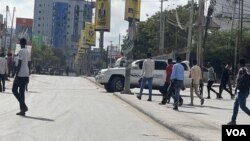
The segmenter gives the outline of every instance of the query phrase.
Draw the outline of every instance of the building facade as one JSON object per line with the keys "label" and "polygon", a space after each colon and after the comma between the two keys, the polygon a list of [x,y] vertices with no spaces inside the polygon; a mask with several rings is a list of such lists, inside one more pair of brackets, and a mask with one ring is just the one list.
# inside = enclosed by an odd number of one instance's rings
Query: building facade
{"label": "building facade", "polygon": [[[241,9],[239,5],[241,5],[241,3],[239,3],[239,0],[216,0],[216,3],[213,15],[213,21],[215,21],[221,28],[219,29],[224,30],[229,30],[232,28],[232,24],[234,29],[238,27],[239,26]],[[244,1],[243,12],[243,27],[248,28],[250,28],[250,2],[246,1]],[[232,23],[233,20],[233,25]]]}
{"label": "building facade", "polygon": [[91,22],[93,13],[92,12],[93,8],[95,7],[95,3],[90,0],[35,0],[34,17],[33,36],[42,36],[45,45],[57,48],[62,48],[66,56],[67,62],[70,65],[76,52],[79,45],[79,39],[81,31],[85,26],[85,22]]}
{"label": "building facade", "polygon": [[67,24],[67,18],[68,4],[67,0],[62,1],[62,0],[58,1],[54,1],[53,6],[53,11],[52,28],[52,46],[55,48],[65,48],[66,44],[66,40],[67,30],[66,32]]}
{"label": "building facade", "polygon": [[37,35],[35,36],[41,35],[45,44],[50,46],[52,43],[52,28],[53,4],[53,0],[35,0],[34,9],[34,18],[33,31],[33,35]]}
{"label": "building facade", "polygon": [[32,31],[33,23],[33,19],[21,18],[16,18],[16,31],[15,29],[16,36],[18,39],[22,38],[26,38],[26,39],[29,45],[31,43],[32,37]]}
{"label": "building facade", "polygon": [[67,38],[66,36],[67,46],[71,53],[76,53],[76,50],[78,46],[78,43],[81,32],[81,30],[83,30],[85,26],[85,22],[91,22],[92,20],[92,10],[94,3],[89,2],[91,1],[79,0],[69,0],[68,14],[67,17]]}

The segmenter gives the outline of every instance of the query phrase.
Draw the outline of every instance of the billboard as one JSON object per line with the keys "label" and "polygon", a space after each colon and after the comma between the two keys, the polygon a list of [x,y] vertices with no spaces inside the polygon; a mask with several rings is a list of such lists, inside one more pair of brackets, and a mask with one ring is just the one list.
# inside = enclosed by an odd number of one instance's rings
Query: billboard
{"label": "billboard", "polygon": [[86,44],[89,45],[95,46],[96,38],[95,25],[89,22],[85,22],[85,32]]}
{"label": "billboard", "polygon": [[37,48],[40,49],[42,49],[43,45],[43,40],[41,35],[33,35],[32,38],[32,45]]}
{"label": "billboard", "polygon": [[81,49],[85,49],[86,47],[86,31],[85,30],[81,30],[81,32],[79,42],[79,47],[77,48]]}
{"label": "billboard", "polygon": [[140,21],[140,14],[141,0],[126,0],[125,9],[125,18],[123,18],[127,21],[131,21],[129,22],[133,21],[134,18],[136,22],[137,21]]}
{"label": "billboard", "polygon": [[28,44],[31,44],[32,37],[32,33],[33,19],[23,18],[16,18],[16,34],[20,40],[20,38],[24,38],[26,39]]}
{"label": "billboard", "polygon": [[96,4],[95,17],[95,30],[98,31],[105,31],[109,32],[110,30],[110,20],[111,4],[110,0],[96,0]]}

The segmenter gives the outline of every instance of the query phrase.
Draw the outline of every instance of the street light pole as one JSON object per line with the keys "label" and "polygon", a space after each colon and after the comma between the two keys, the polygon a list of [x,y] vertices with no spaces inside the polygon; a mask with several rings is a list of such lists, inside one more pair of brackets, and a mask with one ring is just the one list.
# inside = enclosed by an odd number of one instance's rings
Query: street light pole
{"label": "street light pole", "polygon": [[159,53],[162,53],[163,52],[164,44],[163,46],[164,42],[163,39],[164,41],[164,38],[163,33],[164,35],[163,26],[163,1],[165,0],[161,0],[161,5],[160,20],[160,38],[159,49]]}
{"label": "street light pole", "polygon": [[12,21],[11,28],[10,41],[10,45],[8,51],[9,52],[11,52],[12,44],[12,37],[13,27],[14,15],[15,11],[15,7],[13,8],[13,12]]}
{"label": "street light pole", "polygon": [[7,43],[7,34],[8,30],[7,23],[8,19],[7,21],[8,18],[7,15],[9,11],[9,8],[7,4],[6,8],[6,12],[5,25],[5,33],[4,46],[4,53],[6,51],[7,47],[6,48],[7,44],[6,41]]}
{"label": "street light pole", "polygon": [[186,60],[190,60],[190,51],[191,53],[190,49],[191,51],[192,41],[192,35],[193,21],[194,6],[194,0],[191,0],[191,5],[190,9],[189,22],[188,36],[187,51],[186,56]]}
{"label": "street light pole", "polygon": [[110,54],[109,57],[110,58],[109,63],[111,65],[109,65],[111,69],[112,63],[112,59],[111,61],[112,57],[112,42],[114,41],[110,41],[109,54]]}

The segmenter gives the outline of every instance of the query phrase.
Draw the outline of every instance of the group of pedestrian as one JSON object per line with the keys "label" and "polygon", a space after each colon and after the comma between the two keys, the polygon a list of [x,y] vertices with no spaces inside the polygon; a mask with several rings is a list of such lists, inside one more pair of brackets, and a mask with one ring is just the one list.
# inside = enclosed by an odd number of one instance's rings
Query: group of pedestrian
{"label": "group of pedestrian", "polygon": [[[13,72],[14,81],[13,82],[12,91],[14,95],[18,101],[20,106],[20,112],[16,113],[16,115],[26,116],[25,115],[25,114],[28,110],[28,108],[25,103],[25,88],[27,91],[27,86],[29,82],[30,68],[31,56],[27,48],[26,47],[27,42],[25,38],[21,38],[20,41],[21,50],[19,51],[18,56],[15,56],[14,66],[16,66],[14,71]],[[5,78],[10,72],[9,70],[10,66],[7,66],[11,64],[12,63],[8,63],[8,58],[6,61],[4,53],[1,53],[0,56],[0,80],[1,78],[0,85],[0,92],[5,91]],[[3,87],[1,84],[1,80],[3,85]]]}
{"label": "group of pedestrian", "polygon": [[[173,66],[172,62],[172,58],[168,60],[169,65],[167,66],[166,71],[167,75],[165,85],[166,92],[163,97],[161,104],[166,104],[166,103],[168,99],[167,97],[173,97],[174,101],[174,110],[178,110],[178,106],[181,105],[182,105],[183,100],[180,95],[181,88],[182,89],[184,89],[184,68],[181,63],[181,58],[179,57],[177,57],[176,62]],[[149,97],[147,101],[152,101],[152,89],[153,73],[155,68],[155,64],[153,59],[150,57],[152,57],[151,53],[148,53],[147,55],[147,59],[144,60],[142,68],[142,79],[141,83],[140,92],[137,96],[138,99],[141,100],[142,93],[145,85],[147,81],[149,92]]]}
{"label": "group of pedestrian", "polygon": [[[231,64],[229,63],[225,64],[223,70],[221,80],[219,88],[219,92],[216,92],[212,87],[216,80],[216,75],[211,63],[208,61],[207,68],[198,66],[197,60],[193,60],[192,63],[193,65],[190,70],[191,85],[190,90],[190,95],[191,101],[189,105],[193,107],[193,99],[194,99],[193,95],[194,91],[196,95],[200,100],[200,104],[203,105],[205,100],[204,99],[202,93],[199,93],[199,88],[202,82],[202,69],[208,72],[207,91],[207,95],[208,93],[207,99],[211,99],[210,91],[213,91],[216,95],[217,99],[222,99],[222,94],[223,90],[227,91],[230,95],[233,100],[237,94],[234,106],[232,120],[227,124],[236,124],[236,119],[238,112],[239,107],[248,115],[250,116],[250,110],[246,106],[246,99],[249,94],[250,78],[250,74],[245,66],[245,59],[239,60],[240,66],[237,77],[237,83],[236,92],[238,93],[233,94],[231,85],[230,80],[230,75],[232,75]],[[178,106],[181,106],[184,100],[181,98],[180,91],[185,89],[184,86],[184,68],[181,62],[181,58],[177,56],[175,65],[173,64],[172,59],[168,59],[168,64],[166,68],[166,80],[164,86],[164,91],[162,101],[158,104],[163,105],[169,102],[171,97],[174,99],[174,104],[173,110],[178,110]],[[147,83],[149,91],[149,97],[147,101],[152,101],[152,89],[153,75],[155,64],[150,53],[147,54],[148,58],[144,60],[142,68],[142,79],[140,89],[140,93],[136,96],[140,101],[145,84]],[[247,76],[247,80],[240,84],[242,78],[243,78],[244,74],[248,75]],[[239,85],[244,85],[244,88],[240,87]],[[228,89],[227,87],[228,84]]]}

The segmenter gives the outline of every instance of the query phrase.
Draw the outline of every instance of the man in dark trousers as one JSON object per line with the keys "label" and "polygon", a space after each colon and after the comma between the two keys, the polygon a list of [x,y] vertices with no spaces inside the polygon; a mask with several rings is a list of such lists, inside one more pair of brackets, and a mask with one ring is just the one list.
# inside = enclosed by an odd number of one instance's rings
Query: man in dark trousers
{"label": "man in dark trousers", "polygon": [[215,74],[214,69],[211,62],[208,62],[207,65],[208,68],[203,67],[204,70],[208,72],[208,76],[207,87],[207,92],[208,94],[207,99],[208,99],[212,98],[210,96],[210,91],[213,91],[216,95],[217,99],[219,95],[219,93],[215,91],[212,87],[214,82],[216,81],[216,77]]}
{"label": "man in dark trousers", "polygon": [[[246,105],[247,98],[249,95],[250,80],[249,80],[250,78],[248,69],[245,66],[245,61],[244,59],[240,59],[239,61],[240,65],[240,68],[237,75],[237,85],[236,89],[238,90],[238,94],[235,100],[233,111],[233,116],[232,114],[231,121],[227,124],[230,125],[236,125],[236,121],[238,113],[239,107],[250,117],[250,110]],[[247,80],[243,82],[244,76],[246,79]]]}
{"label": "man in dark trousers", "polygon": [[174,64],[173,69],[171,76],[171,80],[174,85],[175,93],[175,101],[173,110],[178,110],[179,100],[180,94],[180,90],[183,88],[184,84],[184,68],[181,63],[181,59],[182,58],[178,57],[176,59],[176,64]]}
{"label": "man in dark trousers", "polygon": [[[172,73],[173,65],[172,59],[168,59],[168,63],[166,69],[166,80],[164,85],[164,89],[163,98],[161,102],[158,104],[162,105],[166,105],[165,104],[170,102],[170,98],[173,97],[174,97],[174,87],[173,83],[171,86],[171,80],[170,78]],[[179,105],[180,107],[183,103],[183,100],[180,95],[179,100]]]}
{"label": "man in dark trousers", "polygon": [[[21,49],[18,54],[19,58],[17,70],[13,84],[12,91],[14,95],[17,99],[20,105],[20,112],[16,113],[16,115],[18,115],[25,116],[25,112],[28,111],[28,108],[25,103],[25,87],[27,84],[29,80],[30,70],[30,64],[31,58],[30,54],[27,49],[26,46],[26,39],[21,37],[20,42]],[[19,92],[18,90],[19,88]]]}
{"label": "man in dark trousers", "polygon": [[222,98],[222,94],[223,90],[227,91],[230,95],[232,100],[233,98],[234,100],[234,95],[233,95],[231,86],[229,84],[229,89],[225,86],[228,85],[230,80],[230,75],[231,71],[230,70],[231,66],[230,63],[227,63],[227,64],[224,68],[222,73],[220,86],[219,89],[219,93],[218,98],[220,99]]}

